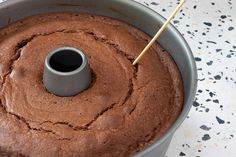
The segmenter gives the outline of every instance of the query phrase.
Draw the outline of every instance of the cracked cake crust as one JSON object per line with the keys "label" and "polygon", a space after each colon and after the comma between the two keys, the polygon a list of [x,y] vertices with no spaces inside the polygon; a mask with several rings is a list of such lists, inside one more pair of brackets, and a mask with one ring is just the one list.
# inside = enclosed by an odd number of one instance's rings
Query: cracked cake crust
{"label": "cracked cake crust", "polygon": [[[181,112],[183,103],[183,90],[181,77],[175,64],[166,51],[156,44],[150,50],[137,66],[132,66],[133,60],[147,43],[150,38],[139,30],[125,23],[105,17],[72,13],[55,13],[34,16],[14,23],[0,30],[0,50],[0,90],[0,142],[0,154],[4,154],[27,156],[92,156],[128,156],[143,149],[161,136],[173,123]],[[93,82],[89,89],[80,94],[73,97],[58,97],[47,92],[42,83],[43,66],[44,60],[48,53],[55,49],[64,46],[72,46],[80,49],[87,55],[93,74]]]}

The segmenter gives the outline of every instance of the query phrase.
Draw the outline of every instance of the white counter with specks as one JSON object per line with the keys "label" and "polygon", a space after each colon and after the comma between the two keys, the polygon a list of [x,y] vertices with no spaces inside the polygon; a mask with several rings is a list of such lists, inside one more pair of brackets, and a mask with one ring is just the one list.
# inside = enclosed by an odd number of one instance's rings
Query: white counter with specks
{"label": "white counter with specks", "polygon": [[[236,157],[236,0],[188,0],[181,11],[172,22],[180,32],[181,32],[193,51],[197,65],[198,71],[198,89],[195,101],[188,117],[177,131],[174,136],[167,154],[168,157],[175,157],[179,156],[192,157]],[[176,6],[177,0],[137,0],[146,5],[167,18]]]}

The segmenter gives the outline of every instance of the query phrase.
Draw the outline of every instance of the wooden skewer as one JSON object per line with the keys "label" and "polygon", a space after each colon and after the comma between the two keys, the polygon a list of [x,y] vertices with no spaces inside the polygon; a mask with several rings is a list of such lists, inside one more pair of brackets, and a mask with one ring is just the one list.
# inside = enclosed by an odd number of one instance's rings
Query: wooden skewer
{"label": "wooden skewer", "polygon": [[137,64],[137,63],[144,55],[155,42],[159,37],[161,34],[166,28],[170,22],[180,9],[182,6],[186,1],[187,0],[182,0],[180,3],[172,13],[164,24],[160,29],[149,43],[140,54],[135,60],[133,63],[133,65]]}

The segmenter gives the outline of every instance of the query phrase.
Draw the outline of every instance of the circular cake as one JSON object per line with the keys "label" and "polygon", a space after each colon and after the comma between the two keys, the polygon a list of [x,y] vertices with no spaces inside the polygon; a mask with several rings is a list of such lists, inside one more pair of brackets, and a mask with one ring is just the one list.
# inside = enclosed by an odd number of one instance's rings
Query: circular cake
{"label": "circular cake", "polygon": [[[157,44],[152,47],[136,66],[131,65],[133,61],[147,44],[150,39],[145,33],[127,24],[110,18],[86,14],[68,13],[53,13],[33,16],[14,23],[0,29],[0,123],[0,156],[4,156],[61,157],[75,156],[88,157],[99,156],[103,157],[130,156],[143,149],[157,140],[175,121],[182,110],[184,94],[181,76],[176,65],[168,53]],[[84,52],[88,59],[92,72],[92,83],[88,89],[73,97],[60,97],[47,92],[42,82],[44,63],[45,58],[51,51],[66,46],[77,48]]]}

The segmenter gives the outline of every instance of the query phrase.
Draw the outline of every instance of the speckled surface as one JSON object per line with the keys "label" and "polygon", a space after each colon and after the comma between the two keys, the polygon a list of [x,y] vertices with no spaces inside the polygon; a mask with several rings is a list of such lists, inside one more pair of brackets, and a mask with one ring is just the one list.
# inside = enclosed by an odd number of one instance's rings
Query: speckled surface
{"label": "speckled surface", "polygon": [[[183,35],[189,44],[194,54],[198,69],[198,75],[199,79],[197,96],[188,117],[177,131],[172,141],[169,149],[167,155],[169,157],[185,156],[188,157],[236,157],[236,87],[236,9],[236,0],[193,0],[189,0],[183,8],[173,21],[173,23]],[[139,0],[139,2],[143,3],[166,17],[167,17],[174,8],[176,6],[177,0]]]}
{"label": "speckled surface", "polygon": [[[189,0],[182,10],[172,22],[183,35],[189,44],[194,54],[197,63],[199,79],[197,96],[188,117],[177,131],[172,141],[166,157],[175,157],[179,156],[194,157],[208,157],[212,156],[217,157],[236,157],[236,111],[236,60],[236,0],[208,0],[210,1]],[[136,0],[139,2],[155,10],[165,17],[167,17],[174,8],[179,0]]]}

